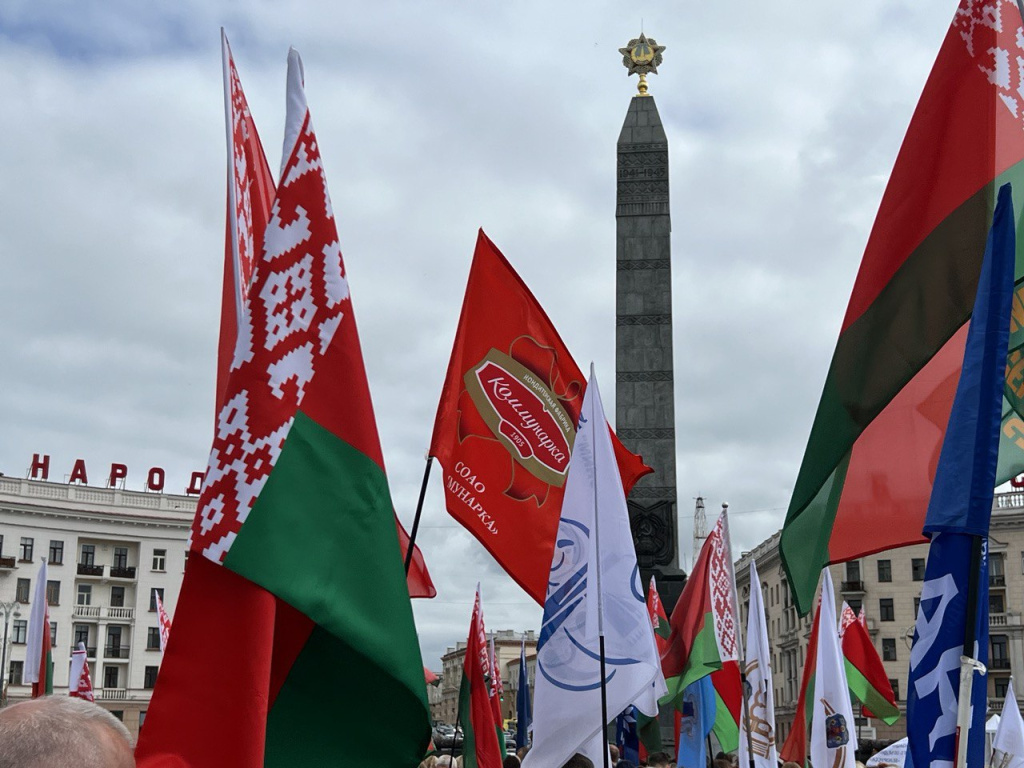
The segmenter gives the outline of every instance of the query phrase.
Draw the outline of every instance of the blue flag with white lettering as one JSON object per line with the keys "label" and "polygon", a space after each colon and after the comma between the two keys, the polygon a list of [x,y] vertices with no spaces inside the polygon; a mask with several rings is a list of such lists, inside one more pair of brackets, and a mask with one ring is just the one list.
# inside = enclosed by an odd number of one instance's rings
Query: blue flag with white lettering
{"label": "blue flag with white lettering", "polygon": [[[911,653],[908,692],[907,726],[910,752],[915,765],[950,768],[955,764],[960,667],[969,616],[974,602],[974,659],[988,663],[988,563],[987,540],[995,484],[999,434],[1013,289],[1015,249],[1014,213],[1009,183],[1001,187],[989,235],[964,355],[963,366],[937,468],[923,533],[932,536]],[[967,757],[969,766],[982,766],[985,760],[986,677],[975,675],[972,693]],[[980,538],[981,548],[980,568],[973,569],[970,555]]]}
{"label": "blue flag with white lettering", "polygon": [[639,751],[638,714],[637,708],[632,706],[616,717],[616,743],[620,750],[621,759],[626,760],[634,765],[638,765],[640,761]]}

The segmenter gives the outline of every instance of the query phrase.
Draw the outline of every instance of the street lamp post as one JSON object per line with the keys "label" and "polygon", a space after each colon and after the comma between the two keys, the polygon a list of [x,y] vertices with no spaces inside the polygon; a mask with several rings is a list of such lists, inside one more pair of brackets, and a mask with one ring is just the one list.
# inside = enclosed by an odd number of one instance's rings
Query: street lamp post
{"label": "street lamp post", "polygon": [[16,601],[12,602],[0,602],[0,611],[3,615],[4,621],[4,628],[2,645],[0,645],[0,687],[0,706],[5,706],[7,701],[7,686],[8,682],[7,661],[8,635],[11,616],[16,619],[20,617],[20,603]]}

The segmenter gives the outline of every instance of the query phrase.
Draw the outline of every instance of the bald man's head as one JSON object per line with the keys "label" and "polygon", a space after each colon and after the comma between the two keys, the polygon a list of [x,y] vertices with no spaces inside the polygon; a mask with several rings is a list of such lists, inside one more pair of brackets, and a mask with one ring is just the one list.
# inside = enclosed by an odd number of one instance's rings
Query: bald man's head
{"label": "bald man's head", "polygon": [[131,735],[123,724],[102,707],[81,699],[64,696],[50,696],[13,705],[0,710],[0,768],[135,768]]}

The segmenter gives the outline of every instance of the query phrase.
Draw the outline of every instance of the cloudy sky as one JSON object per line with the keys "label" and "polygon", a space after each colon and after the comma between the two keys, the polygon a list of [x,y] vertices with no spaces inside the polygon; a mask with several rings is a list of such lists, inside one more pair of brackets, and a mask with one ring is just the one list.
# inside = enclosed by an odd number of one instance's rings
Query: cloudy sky
{"label": "cloudy sky", "polygon": [[[690,559],[693,496],[705,496],[711,518],[724,500],[732,506],[736,555],[780,528],[869,227],[911,114],[956,3],[868,0],[853,3],[659,3],[645,9],[624,2],[284,2],[152,4],[122,1],[59,3],[13,0],[0,5],[0,395],[0,472],[23,477],[34,452],[49,453],[56,480],[81,456],[98,485],[114,461],[130,466],[129,487],[140,488],[149,466],[165,466],[172,489],[183,489],[191,470],[204,468],[210,440],[224,231],[225,159],[219,28],[226,27],[247,96],[273,168],[278,166],[283,131],[285,64],[289,44],[303,53],[308,98],[324,156],[396,505],[410,523],[478,226],[484,228],[528,282],[582,365],[593,359],[614,413],[615,143],[634,88],[616,50],[643,30],[668,49],[651,86],[670,141],[680,550]],[[415,605],[425,661],[436,668],[445,646],[465,637],[473,587],[481,579],[490,628],[539,629],[540,611],[445,512],[439,473],[434,472],[420,541],[440,595]]]}

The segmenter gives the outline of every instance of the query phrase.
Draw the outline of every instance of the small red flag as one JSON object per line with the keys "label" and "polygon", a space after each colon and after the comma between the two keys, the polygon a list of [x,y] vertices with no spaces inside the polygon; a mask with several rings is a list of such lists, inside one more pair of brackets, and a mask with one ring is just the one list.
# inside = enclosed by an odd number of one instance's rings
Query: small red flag
{"label": "small red flag", "polygon": [[[567,472],[586,381],[544,310],[500,252],[480,230],[453,349],[436,416],[430,451],[443,467],[447,508],[485,547],[517,583],[540,604],[544,602]],[[651,470],[612,435],[626,495],[638,479]]]}

